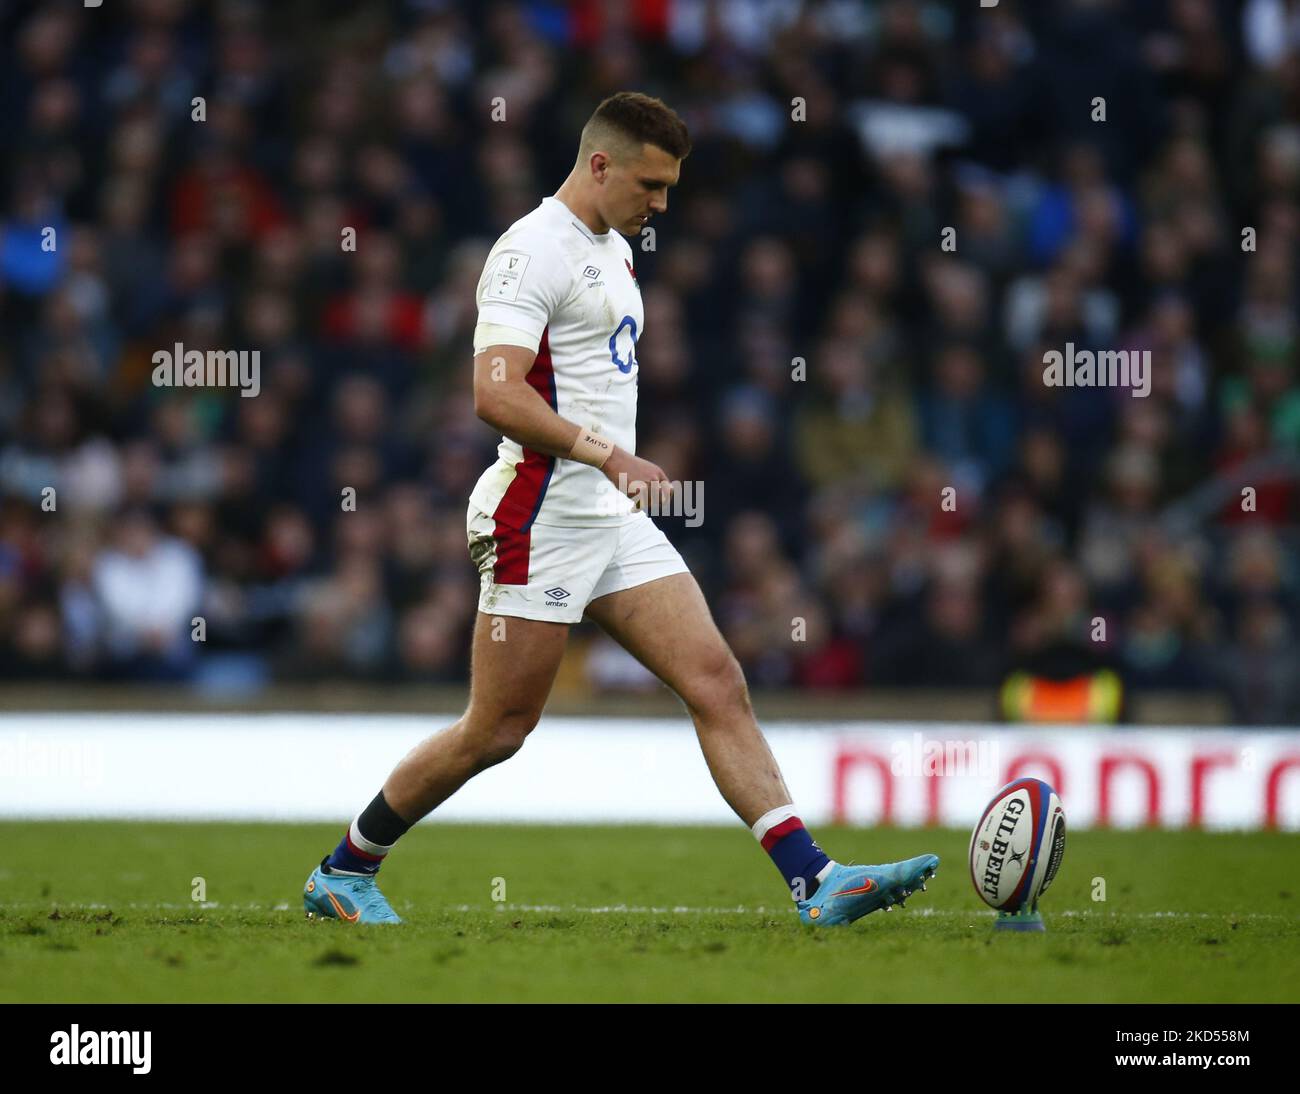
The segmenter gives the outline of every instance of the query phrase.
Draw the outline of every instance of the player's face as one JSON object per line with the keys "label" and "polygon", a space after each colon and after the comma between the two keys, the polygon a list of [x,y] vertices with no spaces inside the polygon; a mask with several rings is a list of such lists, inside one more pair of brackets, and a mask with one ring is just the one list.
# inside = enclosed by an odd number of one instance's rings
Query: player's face
{"label": "player's face", "polygon": [[620,163],[612,162],[604,191],[605,207],[602,212],[603,218],[610,226],[626,235],[637,235],[653,215],[666,211],[668,203],[668,189],[678,182],[681,161],[657,146],[643,143],[640,157]]}

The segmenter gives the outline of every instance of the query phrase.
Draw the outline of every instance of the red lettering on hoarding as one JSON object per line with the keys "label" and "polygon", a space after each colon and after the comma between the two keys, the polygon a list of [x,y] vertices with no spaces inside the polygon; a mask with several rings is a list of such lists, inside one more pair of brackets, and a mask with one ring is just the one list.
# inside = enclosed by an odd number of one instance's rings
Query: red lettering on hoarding
{"label": "red lettering on hoarding", "polygon": [[1283,757],[1270,768],[1267,776],[1264,826],[1268,829],[1274,829],[1278,826],[1280,810],[1280,796],[1281,782],[1287,771],[1300,768],[1300,754]]}
{"label": "red lettering on hoarding", "polygon": [[925,826],[935,826],[939,825],[940,809],[940,789],[943,784],[944,774],[940,771],[925,779],[926,789],[926,817],[924,822]]}
{"label": "red lettering on hoarding", "polygon": [[1120,768],[1134,767],[1145,775],[1147,784],[1147,810],[1146,825],[1153,827],[1159,825],[1160,780],[1156,768],[1149,760],[1133,754],[1125,755],[1103,754],[1099,762],[1097,827],[1109,827],[1111,816],[1110,782],[1113,776]]}
{"label": "red lettering on hoarding", "polygon": [[1050,778],[1046,780],[1063,801],[1065,796],[1065,780],[1062,765],[1055,757],[1045,752],[1037,751],[1026,751],[1017,754],[1010,760],[1005,769],[1001,785],[1006,785],[1015,780],[1026,769],[1037,766],[1050,772]]}
{"label": "red lettering on hoarding", "polygon": [[1228,751],[1209,754],[1198,754],[1193,756],[1190,766],[1190,806],[1189,827],[1200,827],[1204,818],[1205,794],[1205,782],[1210,772],[1216,767],[1229,767],[1235,764],[1236,756]]}
{"label": "red lettering on hoarding", "polygon": [[837,753],[834,760],[833,789],[833,822],[839,824],[846,823],[848,818],[847,797],[849,777],[855,767],[862,765],[876,768],[880,776],[881,804],[879,824],[891,824],[893,817],[893,778],[889,762],[874,751],[861,748],[842,748]]}

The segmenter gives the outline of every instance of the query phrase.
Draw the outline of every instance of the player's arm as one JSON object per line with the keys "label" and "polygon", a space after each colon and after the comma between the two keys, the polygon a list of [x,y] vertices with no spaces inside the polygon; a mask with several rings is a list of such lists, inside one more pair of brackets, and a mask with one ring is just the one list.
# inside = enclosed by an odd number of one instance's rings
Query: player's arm
{"label": "player's arm", "polygon": [[476,415],[510,439],[526,447],[560,458],[574,459],[597,467],[616,485],[623,483],[627,492],[633,492],[637,482],[668,484],[667,476],[657,465],[628,453],[605,438],[561,417],[525,379],[535,359],[536,350],[524,345],[492,344],[475,354],[473,384]]}
{"label": "player's arm", "polygon": [[553,456],[567,457],[583,430],[577,425],[562,418],[525,379],[536,357],[536,351],[521,345],[494,344],[475,354],[473,384],[476,416],[522,446]]}
{"label": "player's arm", "polygon": [[524,232],[513,235],[508,246],[499,243],[490,256],[477,291],[479,315],[473,338],[474,358],[473,389],[476,415],[516,443],[551,456],[569,458],[571,453],[596,466],[611,455],[612,444],[606,439],[583,445],[583,435],[589,431],[560,417],[553,408],[525,379],[533,364],[548,323],[574,289],[568,263],[550,239]]}

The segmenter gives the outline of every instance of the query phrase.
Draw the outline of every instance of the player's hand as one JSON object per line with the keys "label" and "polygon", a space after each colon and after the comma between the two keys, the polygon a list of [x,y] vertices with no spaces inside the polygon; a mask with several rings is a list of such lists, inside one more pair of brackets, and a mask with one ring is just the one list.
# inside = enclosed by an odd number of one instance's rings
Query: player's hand
{"label": "player's hand", "polygon": [[661,467],[629,453],[617,447],[600,469],[623,494],[645,501],[656,507],[665,505],[672,498],[673,484]]}

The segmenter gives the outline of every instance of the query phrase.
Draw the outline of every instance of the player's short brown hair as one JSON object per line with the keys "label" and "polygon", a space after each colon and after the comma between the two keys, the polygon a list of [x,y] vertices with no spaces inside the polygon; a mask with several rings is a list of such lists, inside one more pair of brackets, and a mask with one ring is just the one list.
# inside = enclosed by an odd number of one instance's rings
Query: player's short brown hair
{"label": "player's short brown hair", "polygon": [[686,125],[677,114],[660,99],[637,92],[619,92],[602,101],[582,130],[580,155],[588,155],[604,143],[621,146],[620,151],[639,151],[642,143],[652,144],[678,159],[684,159],[692,148]]}

